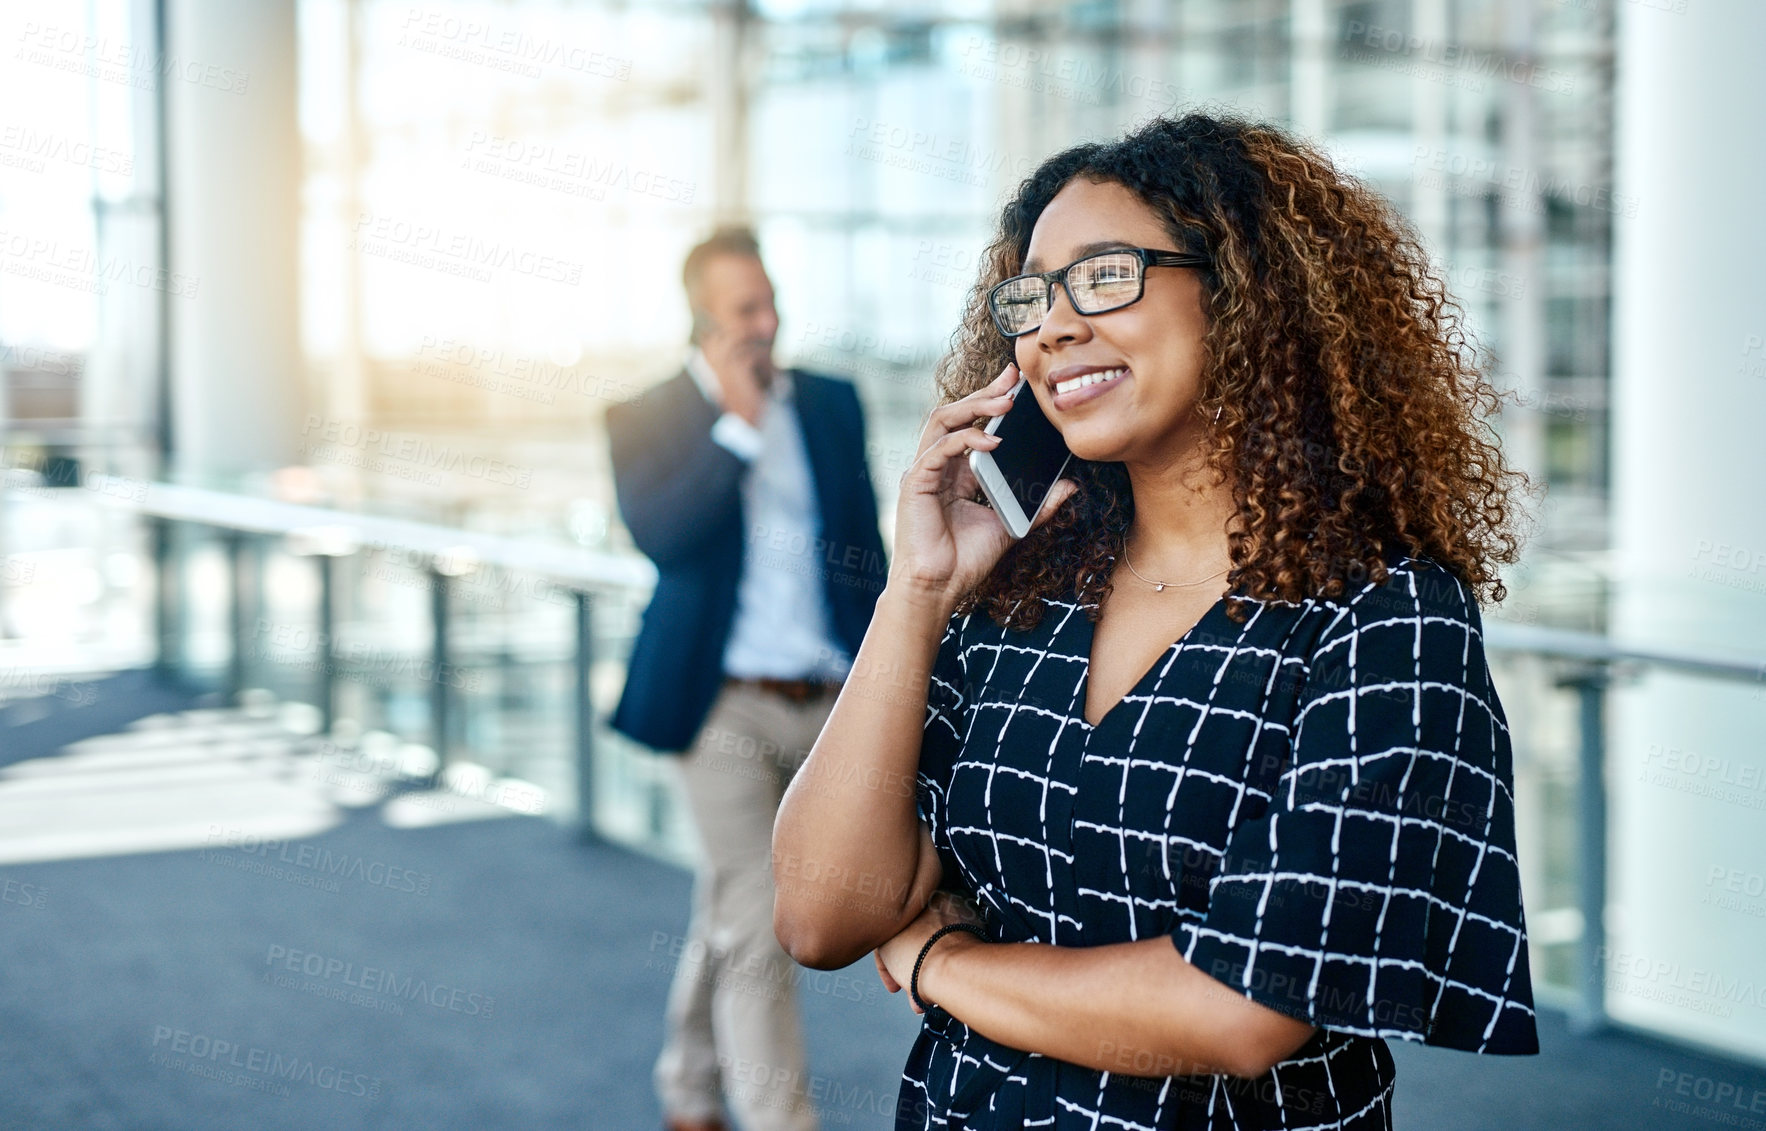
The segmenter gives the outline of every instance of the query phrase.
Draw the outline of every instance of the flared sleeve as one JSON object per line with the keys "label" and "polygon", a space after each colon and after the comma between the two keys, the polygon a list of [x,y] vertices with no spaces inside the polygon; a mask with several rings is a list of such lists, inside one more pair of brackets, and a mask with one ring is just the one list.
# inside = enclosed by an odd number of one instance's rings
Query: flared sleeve
{"label": "flared sleeve", "polygon": [[1488,1053],[1532,1053],[1538,1050],[1515,846],[1511,750],[1507,724],[1490,680],[1477,605],[1465,585],[1436,565],[1410,560],[1334,608],[1311,650],[1292,734],[1291,753],[1266,812],[1236,827],[1211,885],[1208,911],[1172,933],[1180,953],[1196,967],[1252,1000],[1320,1027]]}

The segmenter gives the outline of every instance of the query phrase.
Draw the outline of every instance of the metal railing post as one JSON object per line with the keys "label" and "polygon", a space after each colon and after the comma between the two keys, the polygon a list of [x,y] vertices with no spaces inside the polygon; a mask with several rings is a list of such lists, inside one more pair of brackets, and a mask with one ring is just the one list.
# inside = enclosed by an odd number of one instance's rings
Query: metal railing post
{"label": "metal railing post", "polygon": [[432,741],[438,764],[438,773],[447,766],[449,759],[452,700],[449,672],[450,602],[451,578],[432,562],[430,566],[432,635],[432,674],[430,705]]}
{"label": "metal railing post", "polygon": [[315,556],[319,577],[317,644],[319,653],[315,696],[321,713],[323,732],[328,735],[333,731],[337,719],[336,688],[336,557],[328,553],[320,553]]}
{"label": "metal railing post", "polygon": [[151,519],[150,549],[155,571],[154,623],[155,650],[154,669],[155,677],[164,683],[178,680],[181,660],[179,613],[179,578],[172,520],[161,517]]}
{"label": "metal railing post", "polygon": [[1577,694],[1579,726],[1577,801],[1577,839],[1578,849],[1577,902],[1583,927],[1578,942],[1579,1004],[1571,1023],[1574,1030],[1585,1034],[1601,1030],[1606,1025],[1605,984],[1606,935],[1604,919],[1607,901],[1607,798],[1604,769],[1605,749],[1605,702],[1610,673],[1603,667],[1593,667],[1561,681],[1561,685],[1573,688]]}
{"label": "metal railing post", "polygon": [[225,529],[222,535],[230,577],[229,625],[230,647],[224,694],[226,702],[231,705],[238,705],[246,683],[246,625],[248,597],[245,570],[245,534],[237,529]]}
{"label": "metal railing post", "polygon": [[573,689],[575,705],[575,736],[577,781],[578,833],[583,840],[599,839],[596,829],[594,775],[595,768],[593,733],[594,724],[591,677],[593,659],[592,636],[592,596],[587,590],[576,590],[575,595],[575,647]]}

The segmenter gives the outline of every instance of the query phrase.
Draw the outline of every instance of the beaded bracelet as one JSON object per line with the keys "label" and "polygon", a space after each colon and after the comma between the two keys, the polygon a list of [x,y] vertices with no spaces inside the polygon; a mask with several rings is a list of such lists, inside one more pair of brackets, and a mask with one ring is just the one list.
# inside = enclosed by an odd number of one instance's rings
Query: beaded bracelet
{"label": "beaded bracelet", "polygon": [[989,941],[985,929],[975,923],[965,922],[949,923],[935,931],[928,939],[919,952],[910,977],[909,989],[911,998],[916,1006],[923,1012],[929,1012],[933,1006],[922,999],[918,992],[917,983],[922,966],[933,945],[944,936],[955,931],[966,931],[973,934],[984,942]]}

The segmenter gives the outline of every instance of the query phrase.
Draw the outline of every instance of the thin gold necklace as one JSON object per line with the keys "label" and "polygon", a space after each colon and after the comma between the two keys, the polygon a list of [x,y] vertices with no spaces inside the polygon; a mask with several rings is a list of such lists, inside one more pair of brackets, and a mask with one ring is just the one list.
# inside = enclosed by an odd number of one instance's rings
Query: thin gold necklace
{"label": "thin gold necklace", "polygon": [[1142,575],[1133,567],[1125,539],[1123,547],[1123,558],[1132,574],[1141,580],[1150,584],[1158,591],[1162,591],[1167,587],[1178,588],[1193,587],[1223,575],[1231,569],[1230,565],[1215,573],[1203,578],[1191,582],[1173,583],[1155,581]]}

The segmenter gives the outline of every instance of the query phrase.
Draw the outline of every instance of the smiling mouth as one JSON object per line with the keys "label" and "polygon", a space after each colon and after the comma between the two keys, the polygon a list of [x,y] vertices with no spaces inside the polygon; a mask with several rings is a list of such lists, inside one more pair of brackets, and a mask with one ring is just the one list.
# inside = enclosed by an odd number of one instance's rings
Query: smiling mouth
{"label": "smiling mouth", "polygon": [[1054,385],[1052,390],[1057,394],[1064,394],[1094,384],[1106,382],[1125,375],[1128,371],[1126,367],[1102,370],[1084,374]]}

